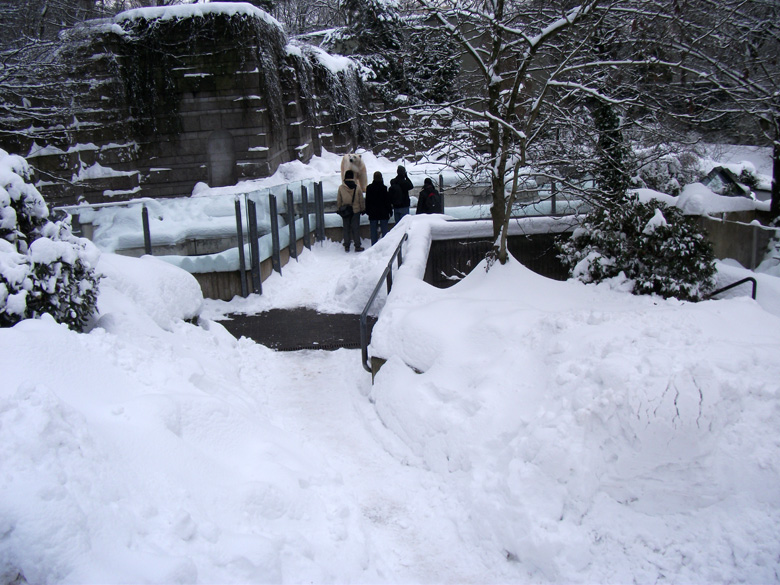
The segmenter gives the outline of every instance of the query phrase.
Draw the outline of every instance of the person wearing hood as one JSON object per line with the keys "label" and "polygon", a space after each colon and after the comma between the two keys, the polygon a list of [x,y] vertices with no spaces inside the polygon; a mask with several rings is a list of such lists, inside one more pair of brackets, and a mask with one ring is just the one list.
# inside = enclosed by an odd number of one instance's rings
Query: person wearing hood
{"label": "person wearing hood", "polygon": [[393,209],[388,190],[383,181],[383,177],[380,171],[376,171],[373,176],[373,182],[367,186],[365,199],[366,207],[366,212],[368,216],[370,225],[370,233],[372,245],[376,244],[379,238],[379,231],[381,227],[381,238],[387,234],[389,220]]}
{"label": "person wearing hood", "polygon": [[404,166],[400,165],[397,168],[397,175],[390,182],[389,192],[393,208],[394,220],[396,224],[406,215],[409,213],[410,203],[409,191],[414,188],[412,183],[408,176]]}
{"label": "person wearing hood", "polygon": [[423,188],[419,195],[416,213],[418,214],[435,214],[444,213],[443,201],[441,195],[436,191],[433,182],[430,178],[425,178]]}
{"label": "person wearing hood", "polygon": [[354,241],[356,252],[363,251],[360,236],[360,215],[365,212],[365,203],[364,196],[359,184],[355,181],[353,170],[347,170],[344,175],[344,181],[339,187],[337,193],[337,209],[341,210],[346,206],[350,206],[352,211],[351,215],[342,215],[345,252],[349,252],[352,241]]}

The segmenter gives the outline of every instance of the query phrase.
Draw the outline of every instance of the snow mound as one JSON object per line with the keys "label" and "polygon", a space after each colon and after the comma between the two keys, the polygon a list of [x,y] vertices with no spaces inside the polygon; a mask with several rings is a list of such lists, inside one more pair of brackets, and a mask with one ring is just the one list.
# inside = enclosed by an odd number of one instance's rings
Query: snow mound
{"label": "snow mound", "polygon": [[129,320],[141,313],[152,320],[158,327],[168,330],[178,321],[192,319],[198,316],[203,304],[203,295],[197,280],[187,272],[151,256],[145,256],[139,259],[114,254],[102,253],[97,269],[102,274],[101,287],[108,289],[99,298],[98,308],[101,315],[97,326],[114,328],[119,315],[125,315]]}
{"label": "snow mound", "polygon": [[[420,459],[424,467],[458,484],[462,501],[471,502],[477,539],[525,565],[534,581],[571,582],[650,582],[669,570],[678,582],[721,582],[743,578],[752,582],[773,581],[777,566],[773,551],[780,544],[775,528],[780,519],[780,497],[774,487],[780,479],[777,433],[765,426],[778,424],[778,366],[773,354],[778,348],[780,320],[745,298],[692,303],[622,294],[607,287],[546,280],[514,262],[485,271],[481,265],[461,282],[447,290],[428,290],[413,303],[392,293],[374,331],[373,354],[389,358],[376,377],[371,393],[379,417]],[[738,568],[723,556],[722,550],[740,559]]]}
{"label": "snow mound", "polygon": [[714,213],[755,210],[762,204],[746,197],[731,197],[718,195],[701,183],[692,183],[684,187],[678,198],[676,204],[686,215],[704,215]]}

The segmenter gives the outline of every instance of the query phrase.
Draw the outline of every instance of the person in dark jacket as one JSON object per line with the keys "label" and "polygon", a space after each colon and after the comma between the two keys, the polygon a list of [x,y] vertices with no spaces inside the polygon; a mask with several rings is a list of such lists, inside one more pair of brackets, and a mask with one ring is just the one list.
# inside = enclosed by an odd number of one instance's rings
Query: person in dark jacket
{"label": "person in dark jacket", "polygon": [[424,185],[419,195],[416,213],[418,214],[433,214],[444,213],[443,201],[441,196],[436,190],[431,179],[427,177],[424,181]]}
{"label": "person in dark jacket", "polygon": [[390,182],[390,186],[389,190],[394,214],[394,220],[397,225],[401,218],[409,213],[410,203],[409,191],[414,188],[412,183],[408,176],[404,166],[400,165],[397,168],[397,175]]}
{"label": "person in dark jacket", "polygon": [[369,219],[370,229],[370,234],[372,245],[376,244],[379,238],[378,232],[381,227],[382,238],[387,234],[388,226],[388,222],[393,209],[388,190],[383,181],[383,177],[380,171],[376,171],[373,176],[373,182],[367,186],[365,199],[366,211]]}

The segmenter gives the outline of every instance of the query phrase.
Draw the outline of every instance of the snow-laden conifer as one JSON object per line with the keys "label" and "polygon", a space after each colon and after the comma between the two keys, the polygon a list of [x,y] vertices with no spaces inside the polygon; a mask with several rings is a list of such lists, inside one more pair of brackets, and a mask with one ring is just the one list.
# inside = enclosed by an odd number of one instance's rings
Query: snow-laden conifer
{"label": "snow-laden conifer", "polygon": [[34,318],[46,313],[73,329],[81,331],[96,308],[99,278],[95,273],[94,266],[100,252],[90,241],[72,234],[69,215],[52,221],[44,199],[30,181],[32,177],[31,169],[24,159],[0,149],[0,326],[9,327],[26,318]]}
{"label": "snow-laden conifer", "polygon": [[656,294],[666,298],[674,297],[683,300],[697,301],[703,299],[714,288],[715,260],[712,247],[692,217],[684,215],[681,210],[656,200],[641,203],[634,194],[622,205],[598,208],[589,214],[570,239],[560,244],[561,259],[570,270],[571,276],[587,283],[595,283],[622,276],[631,281],[633,294]]}

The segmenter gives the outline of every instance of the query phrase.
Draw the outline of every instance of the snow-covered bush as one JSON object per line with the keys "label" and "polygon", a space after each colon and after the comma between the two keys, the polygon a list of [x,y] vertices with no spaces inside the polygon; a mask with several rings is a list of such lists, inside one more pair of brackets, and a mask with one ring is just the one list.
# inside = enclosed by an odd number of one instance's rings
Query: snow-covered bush
{"label": "snow-covered bush", "polygon": [[637,294],[652,294],[694,301],[700,300],[713,289],[715,272],[714,255],[711,245],[692,218],[684,215],[680,210],[655,200],[643,204],[634,196],[624,205],[611,208],[599,208],[589,214],[570,239],[559,244],[560,258],[570,270],[571,276],[585,282],[600,282],[607,279],[622,276],[633,282],[632,293]]}
{"label": "snow-covered bush", "polygon": [[747,186],[752,190],[754,190],[758,188],[761,179],[757,175],[755,167],[749,168],[746,167],[742,169],[740,173],[739,178],[740,183]]}
{"label": "snow-covered bush", "polygon": [[81,331],[96,308],[99,277],[93,271],[99,252],[90,241],[72,235],[68,217],[51,222],[46,203],[36,188],[30,183],[31,169],[24,159],[0,149],[0,326],[9,327],[24,319],[37,317],[45,313],[52,315],[56,321],[67,324],[70,328]]}
{"label": "snow-covered bush", "polygon": [[639,157],[647,160],[639,166],[637,173],[632,179],[633,186],[652,189],[675,196],[677,196],[685,185],[698,181],[701,177],[700,157],[694,152],[668,153],[662,155],[646,152],[637,153]]}

